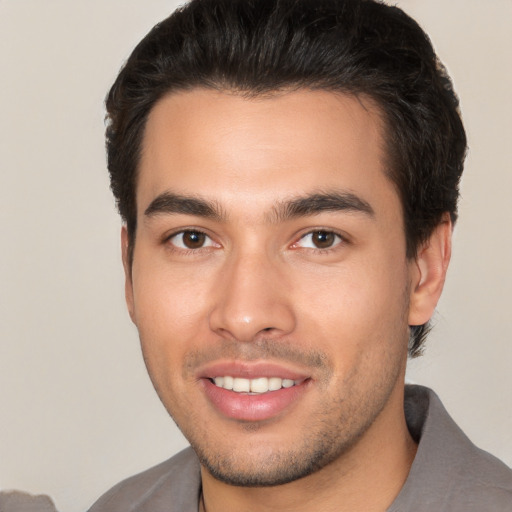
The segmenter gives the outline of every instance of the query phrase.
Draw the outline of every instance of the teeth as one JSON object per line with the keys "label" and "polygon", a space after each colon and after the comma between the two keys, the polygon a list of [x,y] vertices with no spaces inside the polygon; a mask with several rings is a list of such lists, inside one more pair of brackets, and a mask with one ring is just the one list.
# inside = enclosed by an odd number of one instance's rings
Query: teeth
{"label": "teeth", "polygon": [[255,379],[250,380],[250,391],[254,393],[264,393],[268,391],[269,389],[269,379],[267,378],[259,378]]}
{"label": "teeth", "polygon": [[277,377],[268,378],[264,377],[252,379],[241,378],[237,377],[226,376],[220,377],[220,376],[213,379],[216,386],[237,392],[258,394],[265,393],[269,391],[276,391],[282,388],[289,388],[300,382],[289,379],[284,379]]}
{"label": "teeth", "polygon": [[226,376],[222,379],[224,380],[223,385],[224,388],[229,390],[233,389],[234,379],[232,378],[234,377]]}
{"label": "teeth", "polygon": [[282,385],[282,380],[281,378],[273,377],[268,379],[269,389],[269,391],[273,391],[281,389]]}
{"label": "teeth", "polygon": [[234,378],[233,381],[233,391],[240,392],[249,392],[251,383],[248,379],[240,378]]}
{"label": "teeth", "polygon": [[288,388],[293,386],[295,384],[293,380],[287,379],[283,379],[282,385],[284,388]]}

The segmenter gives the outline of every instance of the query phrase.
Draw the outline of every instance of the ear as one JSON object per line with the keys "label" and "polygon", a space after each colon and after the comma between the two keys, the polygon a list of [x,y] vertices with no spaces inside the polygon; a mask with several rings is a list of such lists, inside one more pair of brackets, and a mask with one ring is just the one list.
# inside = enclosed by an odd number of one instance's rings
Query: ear
{"label": "ear", "polygon": [[121,239],[122,259],[125,276],[125,297],[129,314],[132,321],[136,324],[135,317],[134,298],[132,276],[132,262],[130,261],[129,250],[129,236],[127,232],[126,226],[123,226],[121,232]]}
{"label": "ear", "polygon": [[409,314],[409,325],[422,325],[429,321],[433,314],[442,292],[451,255],[451,243],[453,227],[449,214],[445,213],[441,222],[436,228],[428,240],[419,250],[415,260],[411,262],[412,268],[412,281]]}

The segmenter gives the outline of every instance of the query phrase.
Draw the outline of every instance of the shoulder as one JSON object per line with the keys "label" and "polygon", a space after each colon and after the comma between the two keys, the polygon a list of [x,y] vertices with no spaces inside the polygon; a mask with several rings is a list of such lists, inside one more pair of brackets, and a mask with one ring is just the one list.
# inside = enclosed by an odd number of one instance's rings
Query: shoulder
{"label": "shoulder", "polygon": [[454,460],[450,468],[454,484],[451,494],[463,506],[465,511],[469,512],[485,510],[491,510],[495,512],[512,512],[512,470],[501,461],[489,453],[480,449],[468,440],[461,448],[461,455],[458,461]]}
{"label": "shoulder", "polygon": [[419,441],[418,450],[407,480],[391,511],[414,509],[418,512],[436,511],[465,512],[479,512],[490,509],[494,512],[512,512],[512,470],[497,458],[475,446],[455,423],[444,408],[440,400],[434,392],[426,388],[418,386],[407,386],[406,391],[406,415],[411,433]]}
{"label": "shoulder", "polygon": [[[89,512],[140,512],[144,511],[161,512],[171,512],[175,510],[181,512],[196,512],[200,487],[200,468],[198,460],[192,448],[187,448],[168,460],[141,473],[122,481],[105,494],[90,508]],[[169,508],[171,503],[173,508]]]}

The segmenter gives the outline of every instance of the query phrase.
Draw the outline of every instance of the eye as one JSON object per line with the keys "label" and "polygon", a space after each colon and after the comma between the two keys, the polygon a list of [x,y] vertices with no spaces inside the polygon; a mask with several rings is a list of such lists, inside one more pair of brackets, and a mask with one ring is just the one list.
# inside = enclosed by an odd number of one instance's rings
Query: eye
{"label": "eye", "polygon": [[302,236],[299,240],[294,246],[297,247],[317,249],[329,249],[339,244],[343,241],[342,237],[331,231],[323,230],[318,230],[306,234]]}
{"label": "eye", "polygon": [[216,246],[212,239],[204,233],[200,231],[194,230],[186,230],[175,234],[168,239],[171,244],[177,248],[187,250],[202,249],[200,248],[211,247]]}

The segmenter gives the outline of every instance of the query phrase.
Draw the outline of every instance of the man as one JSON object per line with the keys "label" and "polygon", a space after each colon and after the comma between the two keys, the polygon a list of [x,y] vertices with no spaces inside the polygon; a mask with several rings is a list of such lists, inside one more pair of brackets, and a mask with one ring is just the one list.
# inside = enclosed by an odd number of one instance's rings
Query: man
{"label": "man", "polygon": [[458,186],[467,144],[451,83],[421,28],[400,10],[369,0],[194,0],[155,27],[136,48],[107,96],[107,149],[112,188],[125,223],[122,239],[128,309],[139,333],[147,369],[163,403],[192,446],[159,466],[119,484],[92,507],[91,511],[258,511],[262,510],[383,511],[451,511],[512,510],[512,472],[498,460],[476,448],[454,424],[433,392],[423,387],[403,387],[407,357],[419,354],[444,283],[451,252],[451,232],[457,216]]}

